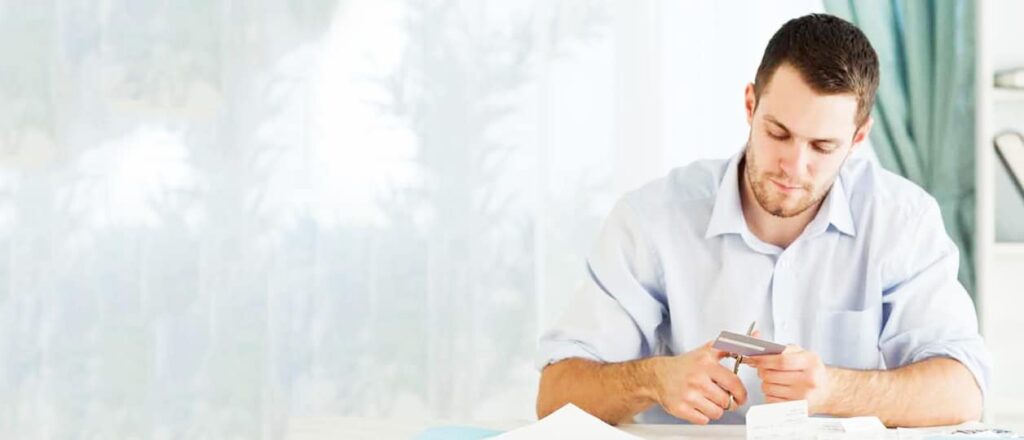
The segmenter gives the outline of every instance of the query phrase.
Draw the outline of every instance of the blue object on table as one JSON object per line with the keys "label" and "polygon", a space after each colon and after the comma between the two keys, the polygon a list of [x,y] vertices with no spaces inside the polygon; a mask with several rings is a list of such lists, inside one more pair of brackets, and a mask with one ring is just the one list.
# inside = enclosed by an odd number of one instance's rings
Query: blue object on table
{"label": "blue object on table", "polygon": [[441,427],[428,428],[418,435],[414,440],[477,440],[495,436],[502,433],[502,431],[473,427],[451,426]]}

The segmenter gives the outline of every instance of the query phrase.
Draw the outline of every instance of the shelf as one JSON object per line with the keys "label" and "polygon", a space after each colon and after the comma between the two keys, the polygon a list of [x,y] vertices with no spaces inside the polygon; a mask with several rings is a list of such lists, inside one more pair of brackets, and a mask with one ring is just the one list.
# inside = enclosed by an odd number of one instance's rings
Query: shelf
{"label": "shelf", "polygon": [[1024,89],[1014,89],[993,87],[991,91],[993,101],[998,103],[1005,102],[1024,103]]}
{"label": "shelf", "polygon": [[993,245],[993,253],[999,256],[1012,257],[1020,258],[1024,259],[1024,242],[998,242]]}

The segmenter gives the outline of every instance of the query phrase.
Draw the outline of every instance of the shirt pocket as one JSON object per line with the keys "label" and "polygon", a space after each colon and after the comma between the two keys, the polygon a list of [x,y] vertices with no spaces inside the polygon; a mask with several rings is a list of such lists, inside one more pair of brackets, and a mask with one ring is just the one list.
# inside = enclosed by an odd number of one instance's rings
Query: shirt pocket
{"label": "shirt pocket", "polygon": [[820,355],[826,365],[855,369],[877,369],[880,365],[880,351],[878,347],[881,328],[881,306],[864,310],[827,310],[818,315],[815,331],[813,350]]}

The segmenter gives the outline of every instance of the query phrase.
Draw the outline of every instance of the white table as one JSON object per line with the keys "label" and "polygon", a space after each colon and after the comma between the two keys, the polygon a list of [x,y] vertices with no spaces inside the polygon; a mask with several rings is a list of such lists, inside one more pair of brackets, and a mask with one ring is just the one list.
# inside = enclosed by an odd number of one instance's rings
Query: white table
{"label": "white table", "polygon": [[[348,440],[372,439],[377,440],[412,440],[426,429],[432,427],[453,426],[474,427],[504,431],[511,430],[534,422],[532,421],[468,422],[433,420],[407,420],[325,416],[323,417],[294,417],[289,420],[285,438],[291,440],[343,439]],[[711,425],[707,426],[635,424],[619,426],[620,429],[646,439],[702,440],[703,439],[745,439],[745,425]],[[1001,428],[1012,429],[1019,433],[1024,432],[1024,425],[1016,421],[1009,423],[1005,421],[996,425]],[[975,427],[985,427],[981,424],[973,423],[964,426]]]}
{"label": "white table", "polygon": [[[338,439],[353,440],[371,439],[390,440],[411,440],[427,428],[445,426],[468,426],[506,431],[529,424],[534,421],[480,422],[431,421],[427,420],[416,421],[360,418],[352,417],[293,417],[289,421],[285,439],[293,440]],[[619,426],[625,431],[646,439],[695,439],[743,439],[745,435],[745,427],[741,425],[714,425],[708,426],[635,424]]]}

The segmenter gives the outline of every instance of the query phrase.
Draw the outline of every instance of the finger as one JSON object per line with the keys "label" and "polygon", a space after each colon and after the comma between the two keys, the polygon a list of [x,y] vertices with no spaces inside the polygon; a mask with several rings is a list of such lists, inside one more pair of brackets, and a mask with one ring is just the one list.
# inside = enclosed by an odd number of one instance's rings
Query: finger
{"label": "finger", "polygon": [[698,397],[694,403],[695,410],[696,409],[711,420],[718,420],[724,413],[724,408],[716,404],[710,400],[704,397]]}
{"label": "finger", "polygon": [[676,417],[697,425],[704,425],[710,422],[710,419],[702,413],[693,408],[686,405],[678,405],[672,408],[666,408],[666,412]]}
{"label": "finger", "polygon": [[762,390],[765,396],[770,396],[787,400],[798,400],[801,398],[800,394],[796,388],[789,386],[776,384],[764,383],[762,385]]}
{"label": "finger", "polygon": [[744,405],[747,399],[747,391],[739,377],[730,370],[718,364],[707,372],[716,385],[734,396],[738,405]]}
{"label": "finger", "polygon": [[770,355],[748,356],[744,358],[743,363],[758,369],[766,368],[773,369],[779,369],[782,362],[782,354],[777,355]]}
{"label": "finger", "polygon": [[804,349],[798,345],[788,344],[785,349],[784,348],[783,354],[790,354],[802,352],[804,351]]}
{"label": "finger", "polygon": [[801,370],[806,369],[809,360],[806,354],[810,352],[796,352],[789,354],[785,354],[758,356],[751,358],[750,363],[751,366],[760,370],[765,369],[787,371]]}
{"label": "finger", "polygon": [[786,385],[791,385],[805,382],[806,375],[807,373],[803,371],[792,371],[774,370],[762,369],[758,371],[758,376],[761,378],[763,383],[768,383]]}
{"label": "finger", "polygon": [[704,396],[722,408],[728,410],[730,406],[730,396],[727,392],[714,382],[709,380],[703,387]]}
{"label": "finger", "polygon": [[751,336],[755,338],[760,338],[762,333],[761,332],[760,330],[754,330],[754,331]]}
{"label": "finger", "polygon": [[731,356],[730,353],[713,348],[714,340],[709,341],[700,348],[707,351],[714,357],[719,360]]}

